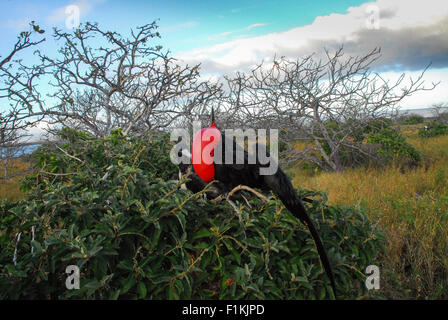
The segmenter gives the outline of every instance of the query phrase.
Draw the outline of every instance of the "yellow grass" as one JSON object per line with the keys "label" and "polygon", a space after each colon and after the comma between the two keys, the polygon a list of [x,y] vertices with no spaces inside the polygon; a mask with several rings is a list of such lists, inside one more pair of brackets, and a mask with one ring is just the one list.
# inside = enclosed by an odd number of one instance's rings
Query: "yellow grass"
{"label": "yellow grass", "polygon": [[412,295],[418,298],[431,298],[442,284],[441,277],[447,277],[448,266],[448,136],[435,137],[424,141],[408,131],[408,140],[424,154],[424,165],[415,169],[401,170],[398,166],[392,165],[383,169],[365,168],[346,169],[343,173],[330,173],[326,172],[313,176],[306,175],[299,169],[292,170],[295,174],[293,181],[294,185],[306,189],[324,190],[328,195],[330,205],[358,205],[365,208],[371,221],[378,223],[387,239],[386,257],[382,257],[384,271],[392,274],[389,283],[384,283],[385,293],[390,297],[402,297],[405,289],[413,290]]}
{"label": "yellow grass", "polygon": [[[24,176],[17,176],[7,180],[3,179],[0,180],[0,199],[5,199],[13,201],[25,198],[25,194],[20,191],[20,181]],[[21,159],[13,159],[10,165],[16,167],[10,171],[10,174],[13,174],[19,171],[24,170],[28,168],[29,164]],[[4,174],[4,170],[3,165],[0,164],[0,174],[3,178]]]}

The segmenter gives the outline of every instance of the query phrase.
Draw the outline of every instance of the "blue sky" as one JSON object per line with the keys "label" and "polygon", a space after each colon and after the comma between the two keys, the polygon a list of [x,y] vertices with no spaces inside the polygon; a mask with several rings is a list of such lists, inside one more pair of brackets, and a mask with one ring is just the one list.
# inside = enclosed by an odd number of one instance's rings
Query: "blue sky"
{"label": "blue sky", "polygon": [[57,19],[53,16],[58,9],[70,4],[81,3],[81,22],[98,22],[101,26],[122,32],[134,27],[159,19],[159,24],[164,46],[174,52],[181,50],[187,50],[208,45],[215,44],[241,36],[255,36],[273,32],[285,31],[295,27],[310,24],[317,16],[345,12],[348,7],[361,4],[366,1],[358,0],[336,1],[332,0],[318,1],[285,1],[281,2],[261,0],[253,1],[220,1],[214,0],[154,1],[134,0],[128,1],[118,0],[70,1],[42,0],[38,1],[12,0],[3,0],[0,4],[0,33],[2,40],[0,49],[3,53],[12,45],[19,31],[25,30],[28,22],[34,20],[44,28],[50,30],[55,26],[62,28],[66,26],[62,19]]}
{"label": "blue sky", "polygon": [[[0,55],[5,56],[13,45],[19,32],[27,29],[28,22],[32,20],[48,31],[45,35],[47,39],[41,49],[50,53],[57,48],[51,38],[51,27],[58,27],[68,32],[66,25],[67,14],[63,10],[69,5],[76,5],[80,10],[80,22],[98,22],[100,27],[125,34],[131,29],[158,19],[162,38],[159,42],[178,58],[190,64],[202,63],[202,73],[218,75],[246,69],[265,58],[271,58],[275,55],[285,55],[291,58],[296,58],[316,52],[322,52],[323,48],[335,48],[344,43],[347,54],[356,55],[366,53],[376,46],[381,46],[383,55],[377,67],[387,79],[396,79],[402,72],[415,77],[430,61],[433,65],[426,75],[427,83],[442,81],[438,88],[431,92],[423,92],[405,101],[407,108],[426,107],[438,102],[448,102],[448,13],[448,0],[388,0],[364,1],[360,0],[282,1],[226,1],[204,0],[172,1],[73,0],[69,1],[43,0],[38,1],[2,0],[0,4]],[[379,26],[372,29],[366,25],[372,7],[377,9]],[[22,59],[31,61],[32,50],[22,54]]]}

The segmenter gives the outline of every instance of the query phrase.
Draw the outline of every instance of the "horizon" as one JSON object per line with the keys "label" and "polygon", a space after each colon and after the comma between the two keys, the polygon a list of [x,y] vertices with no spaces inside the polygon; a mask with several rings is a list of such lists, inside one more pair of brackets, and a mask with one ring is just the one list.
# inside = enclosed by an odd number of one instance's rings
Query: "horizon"
{"label": "horizon", "polygon": [[[404,114],[413,115],[413,114],[422,116],[425,118],[429,118],[433,117],[432,112],[433,108],[429,107],[427,108],[403,109],[397,110],[398,115],[399,114]],[[47,140],[40,140],[36,141],[24,142],[20,145],[26,148],[28,148],[42,144],[42,143]],[[440,108],[446,110],[448,113],[448,106]]]}

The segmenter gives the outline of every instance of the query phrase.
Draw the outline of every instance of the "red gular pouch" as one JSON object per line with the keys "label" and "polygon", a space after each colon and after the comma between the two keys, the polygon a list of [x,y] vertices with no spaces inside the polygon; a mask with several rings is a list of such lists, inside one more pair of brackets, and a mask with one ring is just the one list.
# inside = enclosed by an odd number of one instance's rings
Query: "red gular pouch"
{"label": "red gular pouch", "polygon": [[207,128],[203,128],[195,134],[193,141],[192,150],[192,158],[193,166],[194,170],[204,182],[209,182],[213,180],[215,175],[214,160],[214,152],[215,148],[218,144],[221,138],[221,134],[219,130],[215,125],[213,121],[211,126]]}

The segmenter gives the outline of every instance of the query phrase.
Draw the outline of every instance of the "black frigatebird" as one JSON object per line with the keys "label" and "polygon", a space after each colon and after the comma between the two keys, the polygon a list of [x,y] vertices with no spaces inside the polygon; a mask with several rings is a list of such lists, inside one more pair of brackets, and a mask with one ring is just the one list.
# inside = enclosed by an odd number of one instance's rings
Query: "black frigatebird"
{"label": "black frigatebird", "polygon": [[[185,187],[196,193],[204,189],[209,182],[213,180],[219,181],[206,193],[208,198],[215,198],[222,194],[228,193],[236,187],[242,185],[268,192],[272,190],[279,198],[288,210],[308,228],[314,241],[323,266],[336,296],[336,287],[333,272],[325,249],[319,235],[302,202],[295,190],[290,180],[278,165],[274,174],[260,175],[260,168],[266,168],[267,164],[260,164],[258,150],[260,143],[255,145],[256,161],[249,161],[249,153],[236,143],[234,139],[227,137],[216,127],[213,109],[212,110],[212,121],[210,127],[201,129],[194,137],[193,141],[192,156],[193,164],[179,164],[180,170],[182,174],[190,173]],[[231,150],[233,157],[233,161],[226,161],[226,154]],[[238,152],[244,156],[243,163],[237,161]],[[207,161],[202,158],[204,154],[211,157]],[[265,147],[266,157],[270,156]],[[221,152],[214,152],[221,148]]]}

